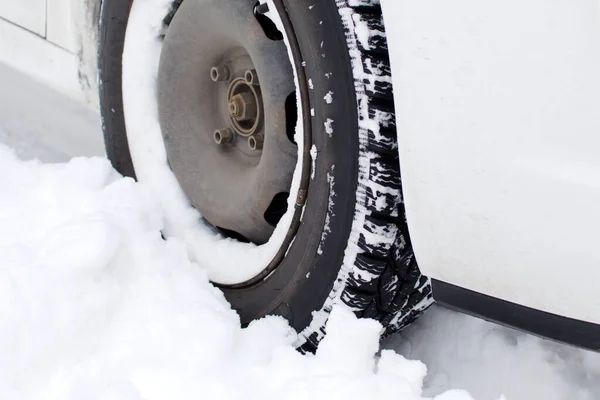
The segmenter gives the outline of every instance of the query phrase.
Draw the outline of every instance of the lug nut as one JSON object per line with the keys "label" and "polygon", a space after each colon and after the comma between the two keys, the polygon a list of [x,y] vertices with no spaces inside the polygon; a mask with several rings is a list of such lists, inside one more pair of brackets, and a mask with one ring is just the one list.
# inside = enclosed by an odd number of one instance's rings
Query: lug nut
{"label": "lug nut", "polygon": [[255,99],[250,93],[241,93],[236,95],[229,101],[228,106],[228,110],[231,117],[238,121],[246,121],[256,119],[258,111]]}
{"label": "lug nut", "polygon": [[224,144],[230,143],[232,140],[234,135],[232,129],[228,128],[222,128],[224,129],[219,129],[214,132],[214,136],[213,136],[216,143],[221,145]]}
{"label": "lug nut", "polygon": [[248,139],[248,145],[250,149],[254,151],[262,149],[263,145],[263,141],[262,137],[258,136],[250,136]]}
{"label": "lug nut", "polygon": [[211,68],[210,74],[211,78],[214,82],[223,81],[227,81],[231,78],[230,77],[231,74],[229,68],[226,66],[216,66]]}
{"label": "lug nut", "polygon": [[228,106],[230,115],[234,117],[235,117],[239,116],[240,112],[240,108],[239,103],[238,101],[233,100],[229,102]]}
{"label": "lug nut", "polygon": [[244,74],[244,78],[246,82],[250,85],[259,85],[259,82],[257,74],[255,69],[250,69],[252,70],[247,70]]}

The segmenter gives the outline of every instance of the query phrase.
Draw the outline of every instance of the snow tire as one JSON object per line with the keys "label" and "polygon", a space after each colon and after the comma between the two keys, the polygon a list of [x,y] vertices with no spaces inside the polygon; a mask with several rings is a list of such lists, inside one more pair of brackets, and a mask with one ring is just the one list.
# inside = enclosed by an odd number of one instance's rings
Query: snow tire
{"label": "snow tire", "polygon": [[[348,48],[352,61],[359,119],[359,158],[368,159],[367,168],[359,171],[356,209],[354,221],[364,221],[349,238],[358,238],[359,253],[348,269],[342,268],[328,300],[322,312],[329,313],[333,305],[340,301],[352,309],[358,317],[377,319],[385,327],[384,336],[401,330],[412,322],[433,303],[430,280],[420,273],[413,251],[409,236],[402,195],[391,71],[382,11],[379,0],[337,0],[336,4],[343,24]],[[302,349],[312,353],[325,333],[325,326],[309,333]],[[368,28],[368,38],[359,40],[357,33],[358,24]],[[373,122],[377,123],[379,129],[373,129]]]}
{"label": "snow tire", "polygon": [[[301,67],[309,80],[302,83],[310,87],[311,124],[317,155],[301,227],[282,264],[264,281],[247,288],[223,288],[225,295],[239,313],[243,324],[269,314],[283,315],[300,334],[298,345],[302,351],[313,352],[324,335],[327,318],[333,306],[344,304],[361,317],[373,318],[381,322],[387,335],[411,323],[433,302],[430,283],[419,271],[408,233],[402,194],[391,73],[382,14],[378,0],[283,0],[300,49],[306,56]],[[107,153],[116,169],[125,175],[135,176],[127,144],[122,97],[121,66],[126,27],[132,0],[104,0],[100,28],[101,45],[99,57],[102,113]],[[167,25],[181,0],[175,0],[173,12],[164,18]],[[334,96],[332,102],[322,100],[330,94]],[[357,27],[369,35],[357,35]]]}

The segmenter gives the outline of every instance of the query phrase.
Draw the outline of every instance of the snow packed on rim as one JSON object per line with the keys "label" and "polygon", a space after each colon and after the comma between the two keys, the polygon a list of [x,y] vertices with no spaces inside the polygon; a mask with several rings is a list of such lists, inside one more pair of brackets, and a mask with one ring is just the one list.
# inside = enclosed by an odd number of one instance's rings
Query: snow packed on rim
{"label": "snow packed on rim", "polygon": [[[165,211],[165,236],[183,238],[194,258],[205,262],[206,268],[212,280],[221,284],[238,284],[251,279],[261,272],[274,257],[283,242],[294,213],[295,196],[288,196],[288,210],[281,219],[268,242],[259,246],[225,238],[208,225],[203,223],[197,210],[192,207],[169,166],[158,115],[158,106],[155,94],[162,44],[160,37],[164,34],[164,19],[173,7],[173,0],[141,0],[133,2],[128,25],[123,57],[123,98],[128,141],[138,180],[147,184]],[[289,193],[298,193],[302,169],[302,158],[298,158]],[[304,131],[301,117],[296,126],[296,141],[299,153],[303,151],[303,141],[299,139]],[[301,103],[297,102],[298,115],[302,115]]]}
{"label": "snow packed on rim", "polygon": [[[38,161],[20,161],[9,148],[0,144],[0,169],[11,172],[0,175],[3,192],[0,204],[0,399],[163,399],[210,398],[229,399],[310,398],[317,399],[390,398],[411,400],[420,399],[426,368],[420,361],[410,361],[387,349],[378,354],[381,325],[373,320],[359,320],[347,309],[337,308],[332,312],[327,328],[328,334],[315,354],[301,355],[294,347],[297,335],[281,317],[266,317],[243,329],[237,316],[218,289],[210,284],[205,268],[190,261],[184,243],[177,239],[162,240],[164,214],[147,187],[115,172],[107,160],[99,158],[76,158],[65,164],[43,164]],[[451,391],[437,396],[435,400],[464,400],[472,398],[463,391]]]}

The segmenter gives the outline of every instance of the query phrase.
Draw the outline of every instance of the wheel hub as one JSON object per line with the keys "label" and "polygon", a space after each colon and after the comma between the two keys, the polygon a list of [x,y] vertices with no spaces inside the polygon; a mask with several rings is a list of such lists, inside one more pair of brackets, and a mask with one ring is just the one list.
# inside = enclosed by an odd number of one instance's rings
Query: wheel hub
{"label": "wheel hub", "polygon": [[228,93],[228,100],[227,104],[231,123],[235,131],[240,135],[244,137],[248,137],[252,135],[261,133],[263,115],[262,98],[260,91],[260,87],[258,84],[252,85],[244,78],[238,78],[233,80],[229,86]]}
{"label": "wheel hub", "polygon": [[293,172],[297,161],[297,148],[290,138],[286,101],[295,91],[293,73],[283,41],[269,39],[254,15],[255,0],[185,0],[173,19],[165,36],[159,69],[158,100],[160,121],[170,166],[187,196],[208,222],[226,232],[233,232],[235,237],[241,236],[260,245],[269,239],[279,218],[283,215],[288,202],[283,203],[289,194]]}

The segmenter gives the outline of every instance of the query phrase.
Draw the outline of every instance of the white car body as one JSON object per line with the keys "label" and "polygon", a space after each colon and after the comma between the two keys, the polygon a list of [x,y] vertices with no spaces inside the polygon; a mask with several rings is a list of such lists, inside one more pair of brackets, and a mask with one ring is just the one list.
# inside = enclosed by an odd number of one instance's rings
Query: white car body
{"label": "white car body", "polygon": [[422,272],[434,279],[476,292],[549,313],[600,325],[600,3],[596,0],[454,0],[382,0],[393,73],[401,168],[409,231]]}

